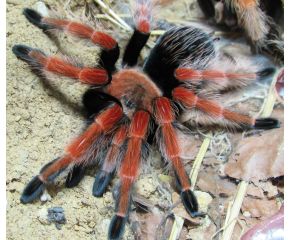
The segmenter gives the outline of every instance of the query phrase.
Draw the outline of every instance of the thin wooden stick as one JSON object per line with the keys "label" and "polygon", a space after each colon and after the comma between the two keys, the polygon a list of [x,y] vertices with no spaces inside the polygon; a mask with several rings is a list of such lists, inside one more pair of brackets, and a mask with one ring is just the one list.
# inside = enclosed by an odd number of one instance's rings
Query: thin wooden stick
{"label": "thin wooden stick", "polygon": [[112,17],[118,21],[121,25],[123,25],[124,28],[129,31],[133,31],[133,29],[121,18],[108,6],[101,0],[95,0],[96,3],[106,12]]}
{"label": "thin wooden stick", "polygon": [[231,208],[228,208],[229,216],[227,220],[228,221],[224,223],[224,225],[228,225],[225,229],[223,233],[222,240],[231,240],[231,237],[241,208],[243,200],[246,194],[248,185],[249,183],[246,181],[241,181],[238,187],[238,190],[234,200],[233,204]]}
{"label": "thin wooden stick", "polygon": [[176,215],[175,214],[175,219],[173,224],[171,233],[169,239],[170,240],[174,240],[179,239],[180,234],[184,223],[184,219],[183,218]]}

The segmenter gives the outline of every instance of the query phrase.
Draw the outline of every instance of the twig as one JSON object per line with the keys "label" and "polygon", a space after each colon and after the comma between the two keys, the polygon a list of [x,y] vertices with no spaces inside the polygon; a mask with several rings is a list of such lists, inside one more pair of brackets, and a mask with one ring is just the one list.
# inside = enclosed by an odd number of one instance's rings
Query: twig
{"label": "twig", "polygon": [[98,14],[97,13],[96,18],[100,19],[104,19],[108,20],[114,24],[127,31],[128,31],[127,28],[120,23],[116,20],[110,16],[106,14]]}
{"label": "twig", "polygon": [[170,240],[174,240],[179,239],[179,236],[182,229],[184,223],[184,219],[183,218],[176,215],[175,214],[175,219],[173,224],[171,233],[169,239]]}
{"label": "twig", "polygon": [[238,190],[235,197],[233,204],[231,208],[228,208],[228,212],[227,215],[229,213],[227,221],[225,221],[224,225],[229,225],[225,229],[223,233],[222,240],[230,240],[240,211],[242,203],[247,191],[248,183],[247,181],[241,181],[239,185]]}
{"label": "twig", "polygon": [[205,155],[207,151],[211,140],[212,134],[210,133],[208,137],[204,139],[204,140],[201,146],[193,164],[190,174],[191,183],[193,188],[195,186],[198,174],[202,161],[203,160]]}
{"label": "twig", "polygon": [[117,21],[127,30],[129,31],[133,31],[133,29],[121,18],[108,6],[101,0],[94,0],[102,9]]}

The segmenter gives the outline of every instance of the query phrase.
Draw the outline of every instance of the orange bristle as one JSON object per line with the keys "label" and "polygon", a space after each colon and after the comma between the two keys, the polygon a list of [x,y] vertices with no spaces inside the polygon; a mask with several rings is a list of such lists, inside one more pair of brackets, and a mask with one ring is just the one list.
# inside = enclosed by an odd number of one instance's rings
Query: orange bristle
{"label": "orange bristle", "polygon": [[63,29],[64,30],[67,26],[67,25],[71,23],[71,21],[59,19],[49,18],[42,18],[42,22],[47,25],[52,26],[59,29]]}
{"label": "orange bristle", "polygon": [[196,70],[193,70],[189,68],[179,68],[175,70],[175,77],[179,80],[199,80],[201,79],[201,75],[200,71]]}
{"label": "orange bristle", "polygon": [[96,31],[91,35],[91,39],[93,43],[97,44],[106,49],[113,49],[117,44],[116,40],[112,38],[112,37],[105,33],[97,31]]}
{"label": "orange bristle", "polygon": [[158,123],[161,123],[159,124],[169,123],[173,121],[175,117],[174,112],[172,112],[171,104],[169,100],[170,99],[168,99],[164,97],[160,97],[155,100],[155,113],[157,121],[163,121]]}
{"label": "orange bristle", "polygon": [[195,70],[188,68],[179,68],[175,70],[175,75],[177,79],[183,81],[190,80],[194,81],[201,80],[207,80],[211,81],[220,80],[234,80],[245,79],[252,80],[256,79],[257,75],[254,73],[229,73],[216,70]]}
{"label": "orange bristle", "polygon": [[173,90],[172,95],[175,100],[182,103],[186,108],[191,108],[196,105],[198,98],[197,96],[193,94],[190,90],[183,87],[178,87]]}
{"label": "orange bristle", "polygon": [[218,118],[223,116],[223,108],[219,106],[219,105],[212,101],[203,99],[197,98],[197,101],[195,107],[204,112],[214,117]]}
{"label": "orange bristle", "polygon": [[80,23],[74,22],[70,22],[65,30],[71,34],[81,38],[91,38],[92,34],[94,33],[94,29],[86,25]]}
{"label": "orange bristle", "polygon": [[45,66],[47,62],[47,56],[46,56],[40,52],[38,51],[33,50],[29,52],[28,55],[32,58],[36,60],[40,65]]}
{"label": "orange bristle", "polygon": [[107,109],[95,118],[95,120],[100,126],[103,130],[103,131],[107,131],[113,127],[119,121],[123,115],[122,107],[120,105],[116,104],[113,105],[113,106]]}
{"label": "orange bristle", "polygon": [[102,169],[103,170],[109,173],[113,171],[116,165],[116,163],[118,156],[120,153],[120,148],[124,142],[126,138],[127,134],[127,127],[125,126],[121,126],[117,131],[114,136],[112,142],[112,144],[109,149],[103,164]]}
{"label": "orange bristle", "polygon": [[116,104],[108,109],[107,109],[95,118],[95,122],[91,124],[87,130],[80,136],[77,138],[67,147],[66,152],[75,158],[80,157],[102,133],[107,131],[113,127],[118,121],[121,117],[122,115],[122,111],[121,107],[117,104]]}
{"label": "orange bristle", "polygon": [[237,0],[237,3],[235,4],[238,4],[240,8],[245,9],[257,6],[258,5],[258,1],[256,0]]}
{"label": "orange bristle", "polygon": [[84,68],[79,72],[79,76],[78,76],[81,82],[88,84],[93,84],[91,85],[98,84],[104,84],[108,82],[108,76],[107,71],[103,69],[88,68]]}
{"label": "orange bristle", "polygon": [[150,25],[149,21],[145,20],[142,20],[138,23],[137,28],[138,30],[143,33],[149,33],[150,31]]}
{"label": "orange bristle", "polygon": [[128,177],[133,179],[137,176],[140,162],[141,158],[141,153],[142,139],[140,138],[133,137],[129,139],[126,152],[123,161],[122,159],[122,164],[120,170],[120,177]]}
{"label": "orange bristle", "polygon": [[40,174],[39,178],[44,182],[46,182],[50,176],[69,165],[74,160],[71,156],[67,155],[65,155],[60,159],[54,162],[49,166]]}
{"label": "orange bristle", "polygon": [[82,135],[75,139],[73,141],[66,149],[66,152],[71,156],[74,158],[77,158],[83,154],[99,136],[102,132],[102,130],[97,123],[94,123],[89,126],[89,127]]}
{"label": "orange bristle", "polygon": [[60,29],[80,38],[90,39],[94,44],[97,44],[106,49],[110,49],[114,48],[117,44],[117,43],[112,37],[105,33],[99,31],[95,31],[94,29],[87,25],[71,21],[63,20],[49,18],[45,18],[44,17],[43,22],[56,28],[56,29]]}
{"label": "orange bristle", "polygon": [[175,116],[169,100],[164,97],[160,97],[155,100],[155,120],[159,123],[162,132],[163,146],[166,156],[171,162],[176,173],[179,179],[183,190],[186,190],[190,188],[190,183],[187,175],[180,158],[180,149],[178,141],[176,132],[172,124],[175,118]]}
{"label": "orange bristle", "polygon": [[133,179],[125,177],[121,179],[120,193],[120,197],[118,205],[118,209],[116,214],[119,216],[125,217],[127,214],[129,203],[131,187],[133,183]]}
{"label": "orange bristle", "polygon": [[48,57],[46,60],[46,65],[45,63],[44,69],[55,74],[59,74],[64,76],[74,78],[78,78],[79,73],[81,69],[72,65],[65,61],[56,57]]}
{"label": "orange bristle", "polygon": [[146,134],[147,130],[148,122],[149,124],[150,117],[149,113],[144,111],[139,111],[135,113],[132,120],[132,124],[130,125],[129,132],[128,136],[134,138],[144,138]]}
{"label": "orange bristle", "polygon": [[121,126],[115,134],[112,142],[113,142],[114,145],[120,146],[124,141],[127,135],[127,127],[125,126]]}
{"label": "orange bristle", "polygon": [[255,119],[250,117],[246,115],[244,115],[230,111],[226,109],[224,109],[223,112],[223,116],[228,120],[239,123],[242,123],[252,126],[255,124]]}

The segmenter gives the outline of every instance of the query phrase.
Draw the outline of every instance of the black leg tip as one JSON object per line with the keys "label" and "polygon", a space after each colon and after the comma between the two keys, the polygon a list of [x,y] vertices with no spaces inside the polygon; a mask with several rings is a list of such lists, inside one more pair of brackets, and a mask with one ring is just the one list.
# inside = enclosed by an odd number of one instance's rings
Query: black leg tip
{"label": "black leg tip", "polygon": [[24,16],[28,19],[27,20],[36,26],[40,28],[45,30],[46,28],[46,26],[41,22],[42,20],[42,16],[36,11],[32,9],[26,8],[23,11]]}
{"label": "black leg tip", "polygon": [[127,218],[116,215],[112,218],[109,228],[108,239],[111,240],[118,240],[122,238],[124,232],[126,221],[126,219]]}
{"label": "black leg tip", "polygon": [[182,191],[180,194],[181,199],[185,208],[190,215],[192,217],[196,217],[201,215],[198,211],[198,203],[196,198],[194,194],[191,190],[184,190],[186,191]]}
{"label": "black leg tip", "polygon": [[78,185],[79,183],[83,178],[84,177],[85,171],[84,167],[79,165],[75,165],[72,170],[68,175],[66,179],[66,183],[65,184],[67,188],[72,188]]}
{"label": "black leg tip", "polygon": [[265,129],[265,130],[269,129],[278,128],[280,127],[280,123],[279,120],[272,118],[258,118],[260,119],[256,119],[255,124],[253,127],[255,129]]}
{"label": "black leg tip", "polygon": [[257,73],[258,77],[261,78],[267,77],[274,74],[276,70],[275,68],[271,67],[267,68],[266,68],[258,72]]}
{"label": "black leg tip", "polygon": [[93,195],[96,197],[101,197],[105,191],[112,177],[112,174],[108,173],[104,171],[99,171],[101,172],[98,172],[95,178],[94,184],[93,187]]}
{"label": "black leg tip", "polygon": [[38,176],[35,176],[28,184],[25,188],[20,199],[21,202],[25,204],[31,202],[41,195],[43,193],[44,187],[44,183],[40,180]]}
{"label": "black leg tip", "polygon": [[28,56],[29,52],[33,50],[33,49],[27,46],[19,44],[20,45],[14,45],[12,49],[12,52],[18,57],[23,60],[29,60],[32,59]]}

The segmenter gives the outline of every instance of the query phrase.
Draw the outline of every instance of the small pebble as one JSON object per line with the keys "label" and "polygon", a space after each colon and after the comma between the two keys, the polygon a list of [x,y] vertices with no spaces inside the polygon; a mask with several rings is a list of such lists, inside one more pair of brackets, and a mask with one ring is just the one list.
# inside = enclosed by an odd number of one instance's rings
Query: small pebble
{"label": "small pebble", "polygon": [[60,230],[61,228],[61,224],[65,224],[66,222],[65,214],[64,213],[64,209],[61,207],[53,207],[48,209],[48,213],[47,217],[49,222],[51,222],[55,223],[56,228]]}

